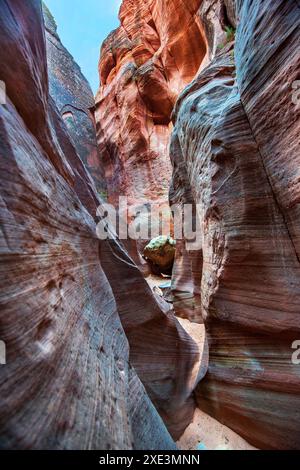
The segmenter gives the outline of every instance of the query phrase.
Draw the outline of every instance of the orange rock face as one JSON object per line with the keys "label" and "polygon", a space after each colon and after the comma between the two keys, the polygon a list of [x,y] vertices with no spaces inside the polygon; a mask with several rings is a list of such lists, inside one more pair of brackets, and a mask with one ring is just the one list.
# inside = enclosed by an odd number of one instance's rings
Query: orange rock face
{"label": "orange rock face", "polygon": [[171,0],[167,2],[159,0],[124,0],[120,10],[121,26],[109,36],[102,47],[99,69],[101,84],[96,100],[97,137],[100,151],[102,155],[110,200],[116,202],[120,194],[128,196],[130,206],[136,207],[150,202],[165,203],[168,199],[169,183],[171,176],[171,167],[168,151],[169,139],[172,128],[171,114],[179,92],[189,83],[196,73],[206,53],[206,46],[202,36],[202,29],[196,13],[201,1],[197,0],[186,2],[182,0]]}

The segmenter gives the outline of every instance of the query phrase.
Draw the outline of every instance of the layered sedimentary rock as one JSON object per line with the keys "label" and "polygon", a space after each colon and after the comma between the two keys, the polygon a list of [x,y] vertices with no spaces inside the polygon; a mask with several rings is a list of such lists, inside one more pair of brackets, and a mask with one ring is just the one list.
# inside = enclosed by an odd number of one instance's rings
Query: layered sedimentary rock
{"label": "layered sedimentary rock", "polygon": [[201,288],[201,305],[209,340],[209,372],[198,387],[196,394],[199,407],[246,438],[254,445],[262,448],[297,449],[300,443],[300,367],[292,363],[292,343],[299,338],[300,287],[299,240],[300,221],[299,206],[299,110],[292,101],[293,83],[299,75],[300,11],[296,1],[270,0],[237,0],[234,18],[238,18],[235,47],[222,43],[212,61],[181,94],[176,105],[171,150],[171,157],[174,166],[172,197],[197,204],[201,228],[201,249],[203,258]]}
{"label": "layered sedimentary rock", "polygon": [[[187,2],[181,0],[171,0],[167,2],[159,0],[124,0],[120,10],[120,27],[109,36],[102,47],[99,69],[101,84],[96,100],[96,118],[98,143],[104,161],[109,200],[116,204],[120,194],[128,197],[130,208],[148,207],[149,203],[156,203],[157,211],[156,220],[159,216],[158,210],[162,208],[162,220],[168,219],[170,213],[167,205],[171,168],[168,152],[170,133],[172,128],[171,115],[178,94],[193,78],[206,53],[206,44],[203,38],[202,28],[196,13],[202,0],[195,0]],[[146,227],[149,218],[137,216],[138,221]],[[149,240],[160,233],[145,238]],[[161,234],[168,235],[167,231]]]}
{"label": "layered sedimentary rock", "polygon": [[[175,449],[175,445],[160,417],[177,440],[189,423],[205,415],[194,409],[193,390],[198,407],[248,440],[252,445],[263,448],[298,449],[300,441],[300,368],[292,362],[292,342],[299,339],[300,268],[299,159],[299,110],[293,98],[293,84],[299,77],[300,16],[296,1],[270,0],[190,0],[124,0],[120,13],[121,26],[104,43],[100,65],[101,85],[96,104],[97,135],[100,154],[95,147],[91,92],[78,67],[60,43],[52,17],[46,10],[44,26],[40,0],[0,0],[0,77],[7,85],[7,104],[0,107],[0,192],[1,196],[0,339],[7,344],[7,364],[0,369],[0,444],[2,448],[105,449]],[[192,80],[179,97],[173,116],[174,129],[170,149],[172,172],[170,203],[192,204],[199,242],[193,249],[182,240],[177,241],[172,287],[178,313],[206,326],[176,320],[171,305],[152,292],[121,242],[116,237],[101,242],[96,236],[97,212],[103,187],[99,156],[103,159],[110,200],[115,202],[120,193],[129,196],[131,207],[155,201],[159,206],[166,202],[171,170],[167,152],[173,107],[179,92]],[[181,441],[193,447],[198,440],[188,438],[193,422]]]}
{"label": "layered sedimentary rock", "polygon": [[43,14],[45,23],[48,71],[49,83],[49,91],[67,127],[72,140],[76,148],[77,152],[92,176],[97,190],[100,196],[105,197],[107,192],[104,174],[103,166],[101,162],[101,155],[98,149],[96,140],[94,116],[93,112],[94,104],[94,99],[92,91],[89,84],[83,75],[80,68],[67,50],[61,42],[57,32],[57,26],[55,20],[46,5],[43,2]]}
{"label": "layered sedimentary rock", "polygon": [[[172,280],[172,297],[175,310],[178,316],[202,323],[201,302],[201,282],[203,258],[200,237],[201,239],[201,223],[198,216],[192,189],[180,146],[174,143],[174,138],[171,144],[171,156],[173,171],[169,194],[169,201],[171,206],[179,206],[184,215],[184,206],[190,205],[193,209],[192,217],[182,217],[188,224],[190,234],[188,244],[186,233],[178,240]],[[197,17],[203,29],[205,34],[198,37],[198,41],[203,42],[207,45],[207,53],[201,62],[200,71],[211,61],[220,50],[226,47],[228,43],[232,42],[234,28],[236,24],[236,14],[233,0],[204,0],[198,4]]]}
{"label": "layered sedimentary rock", "polygon": [[128,256],[121,244],[109,241],[101,246],[100,251],[101,264],[106,273],[114,294],[122,324],[130,345],[130,359],[152,400],[174,438],[178,439],[192,419],[195,405],[192,395],[198,383],[205,375],[207,371],[207,353],[206,334],[200,342],[195,342],[193,338],[180,324],[174,317],[174,313],[169,304],[158,296],[154,296],[149,286],[145,287],[145,281],[139,270]]}
{"label": "layered sedimentary rock", "polygon": [[[175,319],[168,306],[153,296],[142,276],[118,240],[99,241],[96,235],[96,210],[100,202],[94,183],[81,160],[74,135],[61,116],[49,92],[45,34],[41,2],[37,0],[0,0],[0,77],[7,85],[7,104],[0,107],[0,132],[1,248],[0,337],[7,347],[7,365],[1,366],[0,387],[0,435],[2,448],[35,449],[111,449],[152,448],[173,449],[175,445],[149,398],[148,393],[164,418],[176,436],[188,422],[193,411],[191,392],[207,369],[202,364],[198,346]],[[178,422],[177,412],[186,418]]]}

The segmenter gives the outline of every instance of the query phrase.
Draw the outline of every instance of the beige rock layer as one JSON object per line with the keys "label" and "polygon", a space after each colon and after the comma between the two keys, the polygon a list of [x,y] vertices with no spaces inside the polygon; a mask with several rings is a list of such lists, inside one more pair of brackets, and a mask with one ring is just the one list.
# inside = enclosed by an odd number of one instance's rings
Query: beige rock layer
{"label": "beige rock layer", "polygon": [[255,450],[255,448],[249,444],[237,434],[227,427],[221,424],[213,418],[197,408],[194,415],[192,423],[187,428],[177,443],[180,450],[189,450],[193,451],[198,450],[218,450],[222,451],[227,450]]}

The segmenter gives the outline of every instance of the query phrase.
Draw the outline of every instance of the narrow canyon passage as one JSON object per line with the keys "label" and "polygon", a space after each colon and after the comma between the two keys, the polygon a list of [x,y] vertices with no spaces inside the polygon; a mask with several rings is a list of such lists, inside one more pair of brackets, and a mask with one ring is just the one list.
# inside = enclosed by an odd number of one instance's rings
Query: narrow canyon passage
{"label": "narrow canyon passage", "polygon": [[[299,81],[300,10],[295,0],[122,0],[119,13],[120,24],[101,45],[99,64],[100,85],[95,97],[83,72],[59,37],[56,21],[46,4],[38,0],[0,0],[0,86],[5,91],[0,106],[0,341],[5,347],[5,361],[1,359],[0,392],[0,449],[121,450],[197,450],[298,449],[300,445],[300,367],[295,344],[300,344],[300,315],[299,105],[295,86]],[[127,237],[123,237],[113,223],[123,221]],[[174,207],[183,215],[181,237]],[[106,217],[111,206],[117,208],[115,219]],[[147,235],[134,239],[134,231]]]}

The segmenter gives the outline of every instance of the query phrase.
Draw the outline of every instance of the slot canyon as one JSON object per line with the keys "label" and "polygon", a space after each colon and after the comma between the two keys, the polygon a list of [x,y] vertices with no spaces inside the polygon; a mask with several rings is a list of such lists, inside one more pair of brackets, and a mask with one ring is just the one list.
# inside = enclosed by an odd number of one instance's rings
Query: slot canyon
{"label": "slot canyon", "polygon": [[[0,81],[5,84],[6,98],[0,105],[0,252],[0,339],[6,347],[6,363],[0,365],[0,449],[111,450],[249,450],[253,449],[295,450],[300,449],[300,360],[293,360],[293,344],[300,343],[300,90],[300,8],[298,0],[122,0],[119,13],[120,26],[103,41],[99,57],[99,88],[95,96],[80,67],[60,39],[54,16],[41,0],[0,0]],[[128,221],[143,229],[149,222],[142,209],[154,204],[159,222],[171,219],[172,261],[167,260],[165,273],[157,272],[144,254],[151,249],[151,238],[123,240],[108,223],[106,240],[96,235],[107,203],[117,207],[120,195],[128,199]],[[199,244],[192,248],[188,240],[175,237],[171,207],[192,206]]]}

